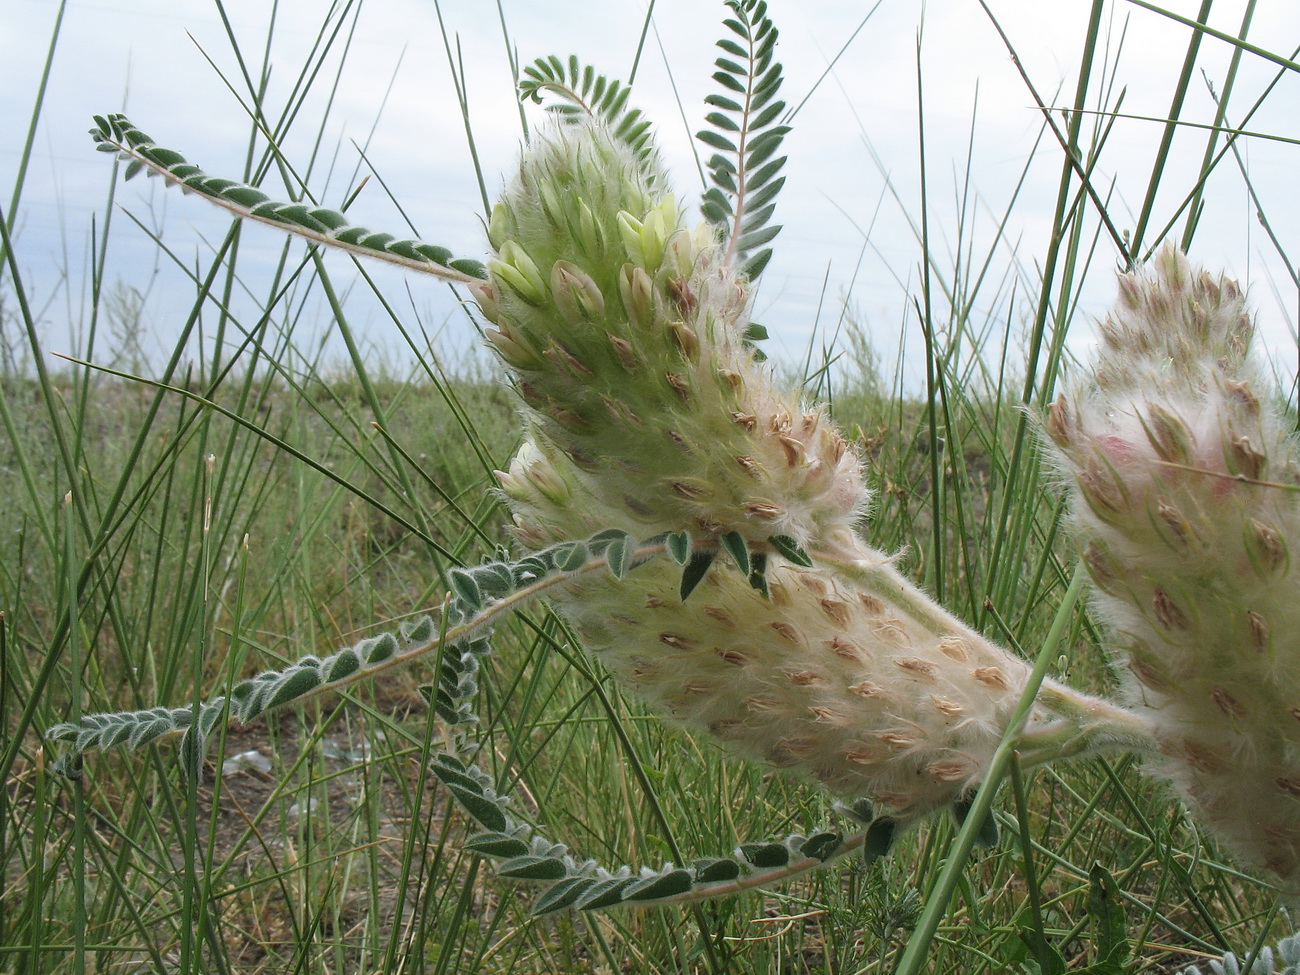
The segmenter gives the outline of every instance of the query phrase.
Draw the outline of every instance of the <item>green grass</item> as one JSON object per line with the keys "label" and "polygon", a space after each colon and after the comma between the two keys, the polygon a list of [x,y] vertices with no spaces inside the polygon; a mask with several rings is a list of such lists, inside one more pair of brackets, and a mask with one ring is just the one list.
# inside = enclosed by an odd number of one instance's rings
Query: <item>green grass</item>
{"label": "green grass", "polygon": [[[333,301],[348,357],[329,367],[298,338],[305,300],[333,292],[330,265],[286,247],[251,306],[230,301],[243,287],[238,226],[197,266],[166,260],[164,273],[193,287],[193,312],[166,363],[133,356],[131,305],[103,279],[103,254],[90,266],[95,310],[81,354],[143,376],[140,382],[48,356],[15,254],[13,207],[3,220],[6,267],[0,275],[7,352],[0,377],[0,729],[0,969],[18,972],[891,972],[915,929],[907,971],[1000,972],[1053,963],[1049,943],[1076,967],[1097,958],[1111,933],[1089,896],[1094,862],[1113,875],[1133,958],[1119,970],[1160,972],[1231,947],[1242,953],[1288,932],[1268,890],[1219,857],[1171,800],[1123,758],[1013,774],[995,803],[1003,840],[960,872],[943,874],[955,827],[939,820],[904,838],[881,864],[849,863],[782,888],[701,906],[528,920],[529,893],[460,851],[467,825],[426,768],[444,733],[416,690],[427,671],[385,679],[361,692],[274,715],[210,744],[210,766],[196,784],[180,775],[173,745],[91,758],[75,782],[52,775],[38,732],[82,712],[191,703],[256,670],[353,642],[440,601],[448,567],[479,561],[508,540],[490,471],[506,466],[519,436],[510,392],[477,361],[442,364],[412,324],[409,345],[380,363],[359,353],[353,323]],[[1065,143],[1050,239],[1023,243],[1018,281],[986,276],[998,246],[958,233],[956,254],[938,247],[929,189],[910,213],[916,235],[915,318],[928,353],[925,390],[903,388],[861,330],[846,324],[847,357],[822,371],[811,352],[801,375],[868,455],[877,504],[865,532],[960,616],[1033,658],[1052,624],[1071,577],[1072,551],[1058,529],[1061,499],[1042,469],[1030,413],[1051,399],[1082,288],[1116,263],[1115,226],[1134,222],[1109,208],[1106,188],[1080,182],[1106,151],[1110,119],[1077,111],[1043,135]],[[660,863],[674,845],[695,857],[830,822],[836,814],[815,790],[740,764],[649,716],[582,657],[558,620],[540,610],[500,627],[481,699],[484,768],[516,787],[522,812],[580,853],[609,862]],[[1138,255],[1183,226],[1166,199],[1197,201],[1200,184],[1167,186],[1163,153],[1153,163],[1127,250]],[[1103,638],[1083,612],[1066,614],[1060,666],[1078,687],[1105,687]],[[1082,39],[1075,107],[1111,112],[1119,100],[1104,93],[1114,64],[1098,33]],[[222,758],[257,750],[272,767],[222,776]],[[1205,170],[1227,158],[1222,134],[1204,134]],[[295,105],[258,105],[256,85],[245,95],[264,119],[289,119]],[[249,171],[263,174],[279,163],[261,141]]]}

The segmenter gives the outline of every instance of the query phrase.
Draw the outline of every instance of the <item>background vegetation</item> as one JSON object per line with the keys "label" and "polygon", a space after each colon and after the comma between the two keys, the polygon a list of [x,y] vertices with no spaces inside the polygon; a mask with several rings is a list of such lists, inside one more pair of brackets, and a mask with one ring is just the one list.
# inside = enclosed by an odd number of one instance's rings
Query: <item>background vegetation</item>
{"label": "background vegetation", "polygon": [[[376,289],[406,347],[369,357],[336,288],[332,263],[291,242],[249,284],[237,224],[196,264],[158,246],[164,274],[190,285],[194,301],[166,357],[148,354],[144,296],[102,278],[115,186],[105,159],[104,219],[87,265],[93,287],[76,354],[94,365],[51,358],[38,325],[47,297],[25,287],[13,205],[3,221],[0,322],[0,613],[0,967],[10,971],[817,972],[889,972],[931,890],[952,826],[940,820],[907,837],[883,863],[835,868],[802,883],[687,910],[528,919],[528,888],[495,879],[459,847],[465,825],[423,761],[443,733],[415,688],[428,674],[386,680],[360,694],[234,729],[214,745],[203,781],[185,783],[167,745],[141,755],[95,757],[76,782],[53,777],[38,732],[84,711],[184,704],[262,668],[352,642],[439,601],[449,566],[477,561],[508,540],[490,472],[507,464],[518,437],[511,394],[480,358],[442,356],[433,329],[409,323],[403,295]],[[1105,154],[1111,119],[1082,111],[1044,117],[1044,143],[1058,145],[1059,191],[1047,239],[1026,244],[1018,275],[992,283],[993,251],[949,227],[946,245],[932,248],[925,183],[915,212],[914,328],[925,346],[923,388],[904,387],[891,350],[877,349],[847,308],[838,344],[777,365],[831,409],[870,459],[877,507],[864,531],[957,613],[1002,642],[1034,650],[1067,584],[1072,551],[1057,533],[1061,499],[1041,470],[1028,411],[1051,399],[1081,290],[1127,253],[1142,257],[1165,236],[1191,242],[1205,173],[1232,165],[1250,103],[1221,118],[1178,119],[1196,64],[1198,35],[1170,21],[1170,43],[1188,44],[1187,72],[1170,83],[1173,119],[1204,124],[1198,178],[1169,187],[1161,153],[1150,163],[1148,198],[1127,210],[1089,178]],[[1243,954],[1290,931],[1270,892],[1223,861],[1158,788],[1132,774],[1127,760],[1039,770],[999,802],[1003,841],[974,860],[929,951],[933,971],[1162,971],[1234,948]],[[528,814],[577,850],[610,861],[659,862],[672,842],[700,856],[834,820],[817,791],[735,763],[641,711],[583,659],[559,622],[539,611],[500,629],[481,699],[484,767],[517,789]],[[275,153],[291,127],[313,128],[294,112],[323,65],[341,71],[334,28],[351,13],[334,14],[287,104],[264,104],[258,69],[238,84],[253,113],[246,178],[296,183],[291,159]],[[1105,112],[1119,104],[1097,3],[1069,104]],[[1079,686],[1104,686],[1104,644],[1081,612],[1058,670]],[[298,338],[316,301],[330,308],[345,355],[332,361]],[[1096,863],[1114,878],[1113,898],[1099,904]],[[233,38],[236,51],[256,64],[259,38]],[[1226,107],[1236,70],[1215,83]],[[1183,203],[1155,209],[1156,190]],[[1275,54],[1279,78],[1298,66]]]}

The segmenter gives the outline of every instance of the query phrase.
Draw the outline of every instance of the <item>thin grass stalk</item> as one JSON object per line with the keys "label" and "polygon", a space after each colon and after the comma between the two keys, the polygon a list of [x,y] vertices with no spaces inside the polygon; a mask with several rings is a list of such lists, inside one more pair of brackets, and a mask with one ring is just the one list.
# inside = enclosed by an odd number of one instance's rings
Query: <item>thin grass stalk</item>
{"label": "thin grass stalk", "polygon": [[[1030,336],[1024,387],[1019,401],[1026,407],[1033,403],[1038,367],[1050,304],[1050,289],[1056,275],[1067,212],[1067,201],[1073,176],[1082,116],[1076,111],[1070,118],[1065,159],[1062,164],[1051,232],[1043,263],[1041,290]],[[1019,482],[1028,451],[1029,413],[1022,412],[1017,422],[1012,453],[1005,477],[1007,488],[1003,496],[997,527],[994,534],[990,562],[990,588],[1008,585],[1000,568],[1003,564],[1003,550],[1007,543],[1016,493],[1014,488]],[[1091,76],[1104,0],[1093,0],[1077,83],[1074,104],[1075,109],[1084,107]]]}
{"label": "thin grass stalk", "polygon": [[[319,252],[313,252],[313,260],[316,264],[318,278],[332,311],[340,335],[344,340],[355,374],[360,382],[372,415],[381,422],[386,415],[345,314]],[[392,451],[393,467],[406,504],[416,518],[423,536],[430,537],[431,533],[423,507],[414,504],[416,494],[408,472],[398,452]],[[443,573],[443,567],[435,566],[441,578]]]}
{"label": "thin grass stalk", "polygon": [[476,175],[485,217],[491,213],[491,204],[484,177],[470,115],[467,84],[458,37],[455,57],[453,55],[441,6],[440,0],[434,0],[434,9],[437,17],[447,63],[450,69],[452,81],[464,125],[469,152]]}
{"label": "thin grass stalk", "polygon": [[1013,792],[1018,839],[1020,843],[1024,874],[1024,879],[1033,929],[1036,936],[1035,953],[1039,962],[1040,971],[1045,973],[1051,970],[1051,961],[1046,949],[1046,935],[1043,919],[1042,893],[1040,889],[1035,864],[1029,816],[1029,802],[1023,774],[1018,757],[1013,755],[1008,770]]}
{"label": "thin grass stalk", "polygon": [[1300,277],[1296,265],[1288,254],[1283,243],[1268,216],[1256,190],[1245,161],[1242,156],[1235,140],[1229,145],[1260,225],[1264,231],[1275,251],[1283,261],[1285,269],[1294,287],[1300,292]]}
{"label": "thin grass stalk", "polygon": [[1213,28],[1197,20],[1183,16],[1147,0],[1126,0],[1131,4],[1158,14],[1172,21],[1191,28],[1199,34],[1207,35],[1230,44],[1239,49],[1276,64],[1288,70],[1300,72],[1300,62],[1246,41],[1245,39]]}
{"label": "thin grass stalk", "polygon": [[[76,534],[70,490],[62,505],[63,541],[61,583],[71,631],[68,652],[70,713],[79,721],[82,708],[83,647],[79,608],[75,583],[77,561],[75,540]],[[76,971],[86,971],[86,853],[85,830],[86,811],[84,789],[81,780],[75,780],[70,785],[72,804],[71,871],[73,930],[73,961]]]}
{"label": "thin grass stalk", "polygon": [[49,800],[43,751],[38,751],[33,775],[34,779],[29,873],[30,877],[27,894],[28,959],[26,969],[29,973],[37,973],[43,970],[42,953],[46,945],[44,905],[47,895],[46,833],[48,825]]}
{"label": "thin grass stalk", "polygon": [[966,862],[987,817],[991,815],[993,799],[1018,747],[1017,732],[1033,707],[1039,687],[1068,629],[1072,625],[1075,606],[1082,591],[1085,574],[1081,566],[1076,569],[1037,657],[1024,691],[1001,742],[996,750],[962,825],[948,848],[941,873],[927,900],[922,914],[895,971],[895,975],[919,975],[943,916],[965,868]]}
{"label": "thin grass stalk", "polygon": [[[39,123],[62,29],[63,20],[67,7],[67,0],[60,0],[51,31],[49,43],[42,67],[27,131],[20,154],[10,198],[8,212],[3,222],[10,227],[16,220]],[[0,242],[0,284],[4,281],[5,273],[9,266],[11,243],[7,240]]]}
{"label": "thin grass stalk", "polygon": [[[1082,101],[1076,101],[1076,107],[1071,111],[1070,122],[1066,134],[1062,132],[1052,116],[1050,108],[1040,95],[1025,69],[1014,46],[992,14],[984,0],[980,1],[1012,58],[1038,110],[1043,114],[1045,123],[1058,142],[1069,164],[1074,170],[1081,183],[1079,194],[1088,197],[1112,241],[1121,252],[1126,252],[1125,238],[1111,218],[1107,208],[1097,192],[1083,166],[1083,160],[1078,151],[1078,133],[1075,124]],[[1096,35],[1090,32],[1088,46],[1083,57],[1090,70],[1095,48]]]}
{"label": "thin grass stalk", "polygon": [[[1152,169],[1149,183],[1133,233],[1128,254],[1130,265],[1135,264],[1137,255],[1140,251],[1147,224],[1150,218],[1186,96],[1199,51],[1202,34],[1194,29],[1188,44],[1161,140]],[[1214,0],[1202,0],[1196,20],[1202,26],[1208,19]]]}
{"label": "thin grass stalk", "polygon": [[917,311],[925,343],[927,404],[926,415],[929,437],[930,502],[932,511],[931,540],[932,551],[927,562],[927,580],[938,601],[943,602],[945,594],[943,511],[944,507],[944,482],[941,476],[940,443],[936,413],[939,398],[935,378],[938,355],[936,347],[931,292],[931,273],[929,225],[929,199],[925,144],[924,80],[921,61],[924,26],[923,20],[916,39],[917,125],[921,243],[923,258],[921,272],[922,295]]}
{"label": "thin grass stalk", "polygon": [[[1227,107],[1233,91],[1243,52],[1238,46],[1233,51],[1219,98],[1214,119],[1209,131],[1200,169],[1201,174],[1193,190],[1192,199],[1188,206],[1188,216],[1179,247],[1185,252],[1189,250],[1200,213],[1205,182],[1211,170],[1219,136],[1226,118]],[[1248,0],[1243,12],[1238,34],[1243,38],[1248,35],[1256,7],[1256,0]]]}
{"label": "thin grass stalk", "polygon": [[[7,727],[10,719],[10,701],[15,689],[15,681],[10,662],[10,621],[5,611],[0,608],[0,727]],[[10,790],[0,788],[0,855],[9,863],[14,855],[14,847],[19,837],[10,830],[10,821],[15,812],[11,807]],[[0,912],[0,944],[15,944],[13,928],[15,922],[13,911]]]}

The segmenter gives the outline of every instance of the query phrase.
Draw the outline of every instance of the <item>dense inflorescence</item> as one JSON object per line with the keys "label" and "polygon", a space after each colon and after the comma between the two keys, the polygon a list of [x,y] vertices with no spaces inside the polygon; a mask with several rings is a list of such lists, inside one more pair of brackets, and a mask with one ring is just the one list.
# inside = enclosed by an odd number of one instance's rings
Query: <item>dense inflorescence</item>
{"label": "dense inflorescence", "polygon": [[1267,385],[1249,352],[1254,327],[1237,284],[1193,268],[1172,246],[1159,253],[1147,271],[1121,277],[1119,306],[1100,327],[1102,343],[1095,365],[1052,405],[1047,425],[1072,495],[1072,516],[1096,590],[1095,609],[1109,625],[1130,708],[1150,718],[1162,755],[1154,764],[1198,815],[1245,861],[1274,871],[1294,891],[1300,883],[1300,675],[1295,667],[1300,618],[1290,540],[1300,538],[1300,450],[1285,416],[1268,401]]}
{"label": "dense inflorescence", "polygon": [[[705,225],[689,232],[654,153],[636,154],[598,122],[561,125],[538,137],[493,215],[488,231],[497,255],[490,263],[492,284],[476,288],[483,309],[498,326],[488,336],[513,372],[538,434],[564,454],[564,467],[586,476],[592,491],[638,537],[680,528],[711,538],[736,530],[754,545],[780,534],[805,545],[842,545],[866,502],[857,459],[819,411],[802,411],[765,373],[751,368],[752,354],[744,342],[748,284],[720,262],[713,231]],[[554,507],[555,522],[520,527],[532,545],[549,536],[572,537],[574,516]],[[530,457],[530,467],[545,463],[543,452]]]}
{"label": "dense inflorescence", "polygon": [[780,387],[744,344],[748,282],[722,260],[710,228],[687,229],[653,152],[633,153],[596,122],[558,127],[538,139],[492,215],[491,283],[478,288],[484,310],[497,328],[488,334],[515,377],[533,437],[501,478],[523,544],[536,547],[613,526],[642,538],[685,529],[702,549],[685,572],[660,562],[623,579],[582,578],[558,602],[585,646],[638,693],[678,721],[708,732],[745,756],[805,772],[840,796],[865,796],[903,821],[950,803],[977,785],[1026,685],[1028,666],[952,618],[894,570],[889,557],[866,546],[852,530],[868,499],[859,460],[823,414]]}

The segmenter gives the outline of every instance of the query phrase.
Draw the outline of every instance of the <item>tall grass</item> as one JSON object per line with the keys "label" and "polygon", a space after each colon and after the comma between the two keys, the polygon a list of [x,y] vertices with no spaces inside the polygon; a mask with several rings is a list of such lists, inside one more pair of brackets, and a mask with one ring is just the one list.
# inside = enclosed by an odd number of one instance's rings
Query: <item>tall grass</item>
{"label": "tall grass", "polygon": [[[75,361],[51,359],[38,324],[43,296],[22,277],[20,202],[42,104],[38,93],[0,238],[3,530],[0,537],[0,860],[0,969],[22,971],[832,972],[1061,970],[1062,960],[1099,962],[1095,971],[1159,971],[1231,948],[1244,952],[1288,932],[1268,890],[1221,859],[1162,792],[1134,776],[1128,759],[1013,773],[995,811],[1005,838],[960,870],[944,820],[905,837],[889,860],[826,871],[798,884],[702,907],[528,920],[528,890],[498,879],[458,846],[466,827],[426,768],[443,730],[422,703],[418,673],[225,733],[198,783],[181,776],[171,748],[92,758],[74,781],[52,775],[39,730],[82,712],[196,702],[252,671],[339,646],[438,602],[450,566],[478,561],[508,540],[490,472],[506,465],[518,438],[511,396],[478,360],[449,361],[404,294],[374,288],[406,346],[368,356],[330,263],[290,242],[252,275],[238,224],[195,263],[156,241],[163,274],[193,300],[170,351],[158,361],[139,352],[144,305],[104,278],[119,222],[112,173],[86,270],[92,287]],[[1068,651],[1057,664],[1077,685],[1104,685],[1103,642],[1086,612],[1057,613],[1070,582],[1072,553],[1057,530],[1062,501],[1041,470],[1030,411],[1051,400],[1085,288],[1171,234],[1190,245],[1209,173],[1236,163],[1253,105],[1236,97],[1237,60],[1217,87],[1220,108],[1211,119],[1181,117],[1205,39],[1171,21],[1167,38],[1188,50],[1142,199],[1121,204],[1100,180],[1121,99],[1114,86],[1120,52],[1106,44],[1104,3],[1095,2],[1072,89],[1043,114],[1040,153],[1056,161],[1057,189],[1045,239],[1008,243],[978,232],[971,172],[958,174],[958,225],[940,228],[922,72],[916,109],[922,192],[905,207],[915,234],[909,327],[923,340],[924,388],[908,385],[845,309],[841,350],[811,346],[796,380],[830,406],[870,459],[877,509],[863,529],[961,617],[1032,657],[1059,617]],[[659,862],[675,848],[697,857],[832,820],[829,803],[812,789],[730,762],[626,700],[580,652],[559,621],[540,611],[504,626],[482,694],[483,761],[555,838],[604,861]],[[336,80],[346,58],[346,16],[328,19],[282,103],[264,101],[263,38],[230,36],[240,94],[251,111],[244,179],[273,179],[328,153],[322,121],[299,111]],[[1205,123],[1195,178],[1169,186],[1171,141],[1185,123]],[[311,337],[309,314],[328,307],[343,355],[330,361]],[[1031,162],[991,223],[1011,224]],[[287,159],[275,150],[293,134],[310,148]],[[460,93],[468,133],[481,123]],[[1297,66],[1280,50],[1279,77]],[[918,195],[889,182],[901,201]]]}

